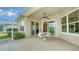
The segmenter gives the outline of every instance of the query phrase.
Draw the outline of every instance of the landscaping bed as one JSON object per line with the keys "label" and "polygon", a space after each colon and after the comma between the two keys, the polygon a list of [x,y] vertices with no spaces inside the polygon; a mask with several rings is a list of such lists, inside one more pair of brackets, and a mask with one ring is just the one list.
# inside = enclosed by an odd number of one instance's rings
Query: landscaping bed
{"label": "landscaping bed", "polygon": [[[25,36],[24,32],[14,32],[13,35],[13,39],[16,40],[25,38]],[[8,33],[0,32],[0,33],[0,39],[12,38],[11,37],[12,35],[11,34],[13,33],[9,32]]]}

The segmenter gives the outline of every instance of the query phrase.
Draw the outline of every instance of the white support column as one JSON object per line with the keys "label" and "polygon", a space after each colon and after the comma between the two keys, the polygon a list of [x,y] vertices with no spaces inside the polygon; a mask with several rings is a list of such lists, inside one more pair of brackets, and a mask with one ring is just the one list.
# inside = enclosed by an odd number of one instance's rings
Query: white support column
{"label": "white support column", "polygon": [[67,25],[67,33],[69,33],[69,28],[68,19],[68,15],[66,15],[67,17],[67,21],[66,19]]}
{"label": "white support column", "polygon": [[42,27],[41,23],[41,19],[40,18],[39,28],[39,32],[41,32],[41,25]]}
{"label": "white support column", "polygon": [[24,22],[24,29],[25,37],[27,37],[27,27],[28,29],[27,21],[27,17],[25,15]]}

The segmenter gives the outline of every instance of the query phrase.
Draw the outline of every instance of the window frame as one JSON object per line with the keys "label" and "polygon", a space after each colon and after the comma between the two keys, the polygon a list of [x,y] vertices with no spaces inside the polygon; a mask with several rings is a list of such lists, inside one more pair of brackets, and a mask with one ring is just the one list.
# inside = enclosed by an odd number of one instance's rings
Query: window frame
{"label": "window frame", "polygon": [[48,22],[47,26],[48,25],[47,27],[48,31],[46,32],[49,32],[49,23],[54,22],[54,31],[53,35],[55,32],[55,21],[48,21],[47,24]]}
{"label": "window frame", "polygon": [[[69,30],[69,26],[70,24],[74,24],[79,22],[79,18],[78,16],[78,20],[73,22],[69,22],[69,19],[67,19],[68,21],[68,30]],[[76,9],[72,10],[72,12],[67,15],[69,18],[69,14],[70,14],[78,10],[79,13],[79,8]],[[73,34],[73,33],[73,32],[68,31],[68,33],[69,33]],[[75,34],[76,34],[78,33],[74,33]]]}
{"label": "window frame", "polygon": [[[70,35],[79,37],[79,34],[75,33],[70,33],[69,30],[69,25],[70,23],[68,21],[68,15],[77,10],[79,10],[79,8],[76,8],[74,9],[60,17],[61,20],[62,18],[62,17],[66,16],[67,18],[66,17],[67,21],[67,32],[62,32],[62,22],[61,25],[61,34],[69,34]],[[74,22],[71,23],[75,23],[79,22],[79,21],[76,21]],[[79,20],[79,17],[78,18]]]}
{"label": "window frame", "polygon": [[[66,25],[66,32],[63,33],[66,33],[67,31],[67,16],[65,14],[63,17],[62,15],[61,22],[61,32],[64,32],[62,30],[62,26],[65,25]],[[66,17],[66,23],[64,24],[62,24],[62,18],[65,17]]]}

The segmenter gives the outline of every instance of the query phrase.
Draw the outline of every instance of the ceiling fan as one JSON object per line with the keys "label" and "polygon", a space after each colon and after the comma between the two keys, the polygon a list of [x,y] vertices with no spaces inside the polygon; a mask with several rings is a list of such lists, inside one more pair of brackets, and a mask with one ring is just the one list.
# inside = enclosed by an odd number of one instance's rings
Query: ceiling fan
{"label": "ceiling fan", "polygon": [[42,18],[43,19],[49,19],[48,16],[47,17],[45,11],[44,14]]}

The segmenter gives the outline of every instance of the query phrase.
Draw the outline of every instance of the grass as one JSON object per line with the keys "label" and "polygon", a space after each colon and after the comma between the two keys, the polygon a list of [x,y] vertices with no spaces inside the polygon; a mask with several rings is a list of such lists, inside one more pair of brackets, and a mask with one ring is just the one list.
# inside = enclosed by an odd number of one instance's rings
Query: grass
{"label": "grass", "polygon": [[0,32],[0,39],[3,39],[8,38],[8,34],[6,33],[4,33]]}
{"label": "grass", "polygon": [[0,36],[6,36],[8,34],[6,33],[0,33]]}

